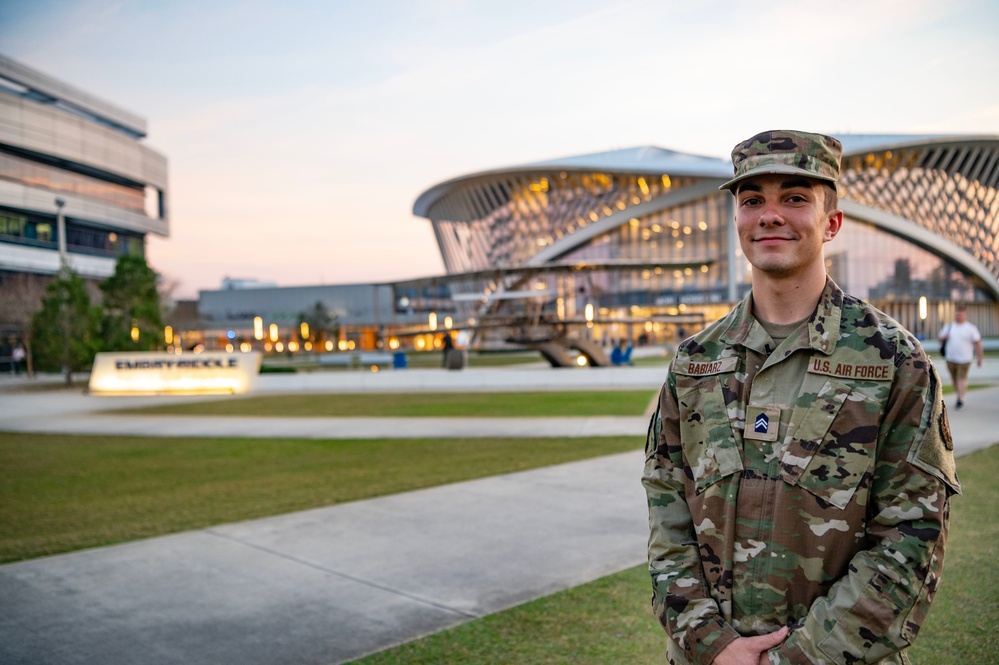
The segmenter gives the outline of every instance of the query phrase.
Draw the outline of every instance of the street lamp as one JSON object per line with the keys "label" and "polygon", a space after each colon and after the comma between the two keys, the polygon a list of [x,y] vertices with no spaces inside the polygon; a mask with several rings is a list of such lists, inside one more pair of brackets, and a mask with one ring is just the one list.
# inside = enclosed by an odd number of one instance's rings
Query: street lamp
{"label": "street lamp", "polygon": [[917,331],[925,337],[926,335],[926,322],[928,311],[926,296],[920,296],[918,303],[918,313],[920,321],[920,331]]}
{"label": "street lamp", "polygon": [[56,197],[54,201],[57,211],[57,238],[60,266],[60,274],[63,276],[68,263],[66,236],[66,228],[63,210],[65,202],[62,198]]}

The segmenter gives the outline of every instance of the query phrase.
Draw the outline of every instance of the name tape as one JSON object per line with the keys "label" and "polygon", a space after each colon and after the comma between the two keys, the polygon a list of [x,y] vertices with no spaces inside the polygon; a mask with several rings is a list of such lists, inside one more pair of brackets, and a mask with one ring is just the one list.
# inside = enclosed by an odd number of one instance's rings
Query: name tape
{"label": "name tape", "polygon": [[893,378],[894,365],[890,363],[871,364],[857,363],[844,363],[826,359],[816,358],[811,361],[808,372],[849,379],[863,379],[875,381],[887,381]]}
{"label": "name tape", "polygon": [[679,374],[693,376],[702,376],[713,375],[733,371],[737,369],[739,360],[735,356],[718,360],[703,362],[688,361],[687,363],[682,363],[675,368],[675,372]]}

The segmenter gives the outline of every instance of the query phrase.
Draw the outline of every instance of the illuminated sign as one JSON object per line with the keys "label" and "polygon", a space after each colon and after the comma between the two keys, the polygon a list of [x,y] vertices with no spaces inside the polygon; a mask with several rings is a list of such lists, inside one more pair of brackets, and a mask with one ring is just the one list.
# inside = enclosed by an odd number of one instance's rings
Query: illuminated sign
{"label": "illuminated sign", "polygon": [[98,353],[94,361],[89,384],[90,392],[96,394],[161,394],[243,393],[248,390],[259,373],[262,357],[260,352],[232,353],[210,352],[176,354],[160,352]]}

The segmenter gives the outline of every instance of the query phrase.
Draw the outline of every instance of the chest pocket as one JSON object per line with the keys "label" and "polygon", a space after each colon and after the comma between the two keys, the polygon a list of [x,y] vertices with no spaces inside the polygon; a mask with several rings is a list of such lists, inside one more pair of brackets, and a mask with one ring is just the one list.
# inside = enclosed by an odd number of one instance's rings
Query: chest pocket
{"label": "chest pocket", "polygon": [[[732,425],[733,416],[726,398],[726,379],[733,378],[733,373],[694,377],[677,372],[676,386],[680,420],[682,447],[687,466],[695,484],[697,494],[704,492],[708,487],[725,477],[742,470],[741,447],[741,434],[737,437]],[[734,402],[731,408],[739,408]]]}
{"label": "chest pocket", "polygon": [[780,478],[793,485],[797,485],[827,503],[841,509],[847,506],[861,486],[869,486],[869,479],[864,479],[870,471],[876,454],[878,431],[889,382],[849,382],[825,376],[808,374],[801,392],[803,398],[792,412],[786,440],[787,446],[781,458]]}

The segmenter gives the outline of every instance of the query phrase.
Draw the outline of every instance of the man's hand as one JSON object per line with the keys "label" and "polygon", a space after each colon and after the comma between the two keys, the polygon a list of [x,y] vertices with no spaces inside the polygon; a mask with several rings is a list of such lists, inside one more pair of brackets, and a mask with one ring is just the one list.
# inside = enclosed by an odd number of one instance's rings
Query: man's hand
{"label": "man's hand", "polygon": [[767,651],[781,643],[786,637],[788,633],[788,627],[782,627],[779,631],[765,635],[759,636],[737,638],[722,650],[712,662],[712,665],[768,665]]}

